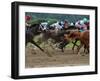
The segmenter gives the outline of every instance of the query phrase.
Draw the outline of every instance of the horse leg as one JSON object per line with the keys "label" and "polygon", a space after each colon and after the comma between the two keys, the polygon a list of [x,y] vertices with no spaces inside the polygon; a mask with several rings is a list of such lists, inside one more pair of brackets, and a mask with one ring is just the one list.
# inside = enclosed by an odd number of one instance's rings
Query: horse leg
{"label": "horse leg", "polygon": [[89,54],[89,48],[87,48],[88,52]]}
{"label": "horse leg", "polygon": [[84,45],[84,53],[88,54],[89,52],[89,45]]}
{"label": "horse leg", "polygon": [[64,52],[63,47],[64,49],[64,42],[62,42],[59,44],[59,48],[60,48],[62,52]]}
{"label": "horse leg", "polygon": [[51,49],[51,54],[54,54],[56,50],[55,47],[57,46],[54,46],[54,42],[51,40],[52,41],[48,41],[48,43],[52,50]]}
{"label": "horse leg", "polygon": [[64,41],[60,44],[60,48],[63,53],[64,51],[64,49],[67,44],[69,44],[69,41]]}
{"label": "horse leg", "polygon": [[46,48],[46,44],[48,44],[48,41],[46,41],[42,44],[44,44],[44,47],[42,47],[46,50],[44,52],[50,57],[51,57],[53,56],[49,53],[48,48],[47,46]]}
{"label": "horse leg", "polygon": [[77,44],[76,44],[78,40],[76,38],[75,42],[71,42],[73,43],[72,51],[73,49],[73,55],[74,53],[74,49],[76,45],[77,47]]}
{"label": "horse leg", "polygon": [[84,53],[88,54],[86,53],[88,53],[88,50],[85,44],[84,46]]}
{"label": "horse leg", "polygon": [[[32,54],[36,54],[35,50],[33,49],[31,49]],[[25,43],[25,47],[26,47],[28,42],[30,41],[28,40],[26,40]]]}
{"label": "horse leg", "polygon": [[46,46],[46,42],[43,42],[43,47],[45,50]]}
{"label": "horse leg", "polygon": [[80,44],[77,50],[77,54],[81,54],[79,53],[81,48],[83,45],[84,44]]}
{"label": "horse leg", "polygon": [[87,45],[86,50],[87,48],[87,53],[85,54],[89,54],[89,47]]}
{"label": "horse leg", "polygon": [[50,47],[54,50],[55,50],[55,49],[50,41],[49,43],[48,43]]}
{"label": "horse leg", "polygon": [[25,43],[25,48],[27,46],[28,40],[26,38]]}
{"label": "horse leg", "polygon": [[37,47],[43,52],[45,51],[34,41],[31,41],[31,43],[35,45]]}
{"label": "horse leg", "polygon": [[62,47],[61,51],[64,52],[64,49]]}

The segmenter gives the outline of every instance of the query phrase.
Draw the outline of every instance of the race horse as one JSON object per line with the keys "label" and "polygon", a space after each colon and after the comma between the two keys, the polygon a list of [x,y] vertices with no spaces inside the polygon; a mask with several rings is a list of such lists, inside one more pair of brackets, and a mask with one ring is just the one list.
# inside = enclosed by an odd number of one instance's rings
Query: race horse
{"label": "race horse", "polygon": [[[48,41],[48,39],[52,39],[54,41],[50,41],[54,44],[53,45],[56,44],[58,44],[58,46],[56,45],[60,50],[61,48],[62,53],[64,51],[63,48],[70,42],[67,41],[63,43],[61,42],[64,41],[64,34],[69,34],[71,30],[72,31],[79,30],[74,26],[70,26],[66,29],[60,29],[57,24],[57,27],[55,24],[55,27],[49,29],[44,31],[43,33],[43,37],[44,41]],[[51,44],[50,46],[54,49],[52,45]],[[74,41],[73,44],[75,45],[77,44],[74,44]]]}
{"label": "race horse", "polygon": [[44,52],[44,51],[33,39],[35,36],[40,34],[41,33],[41,29],[39,27],[41,26],[38,24],[32,24],[34,25],[26,26],[25,32],[26,30],[25,35],[25,44],[26,46],[28,42],[32,43],[33,44],[37,47],[42,51]]}
{"label": "race horse", "polygon": [[[64,35],[68,35],[69,33],[74,31],[78,31],[78,27],[77,29],[74,25],[72,26],[68,26],[68,28],[64,29],[65,32],[69,32],[67,34],[65,33],[64,32],[63,37],[64,39]],[[62,51],[63,53],[64,51],[65,46],[69,44],[71,42],[68,40],[62,39],[64,40],[60,42],[62,43],[59,44],[59,47]],[[78,45],[76,44],[78,40],[79,39],[75,39],[77,40],[71,41],[73,45],[72,49],[73,51],[76,45],[78,48]],[[74,43],[74,41],[75,41],[75,42]]]}
{"label": "race horse", "polygon": [[69,34],[66,35],[65,33],[64,38],[65,41],[69,41],[69,42],[73,40],[80,40],[80,45],[78,46],[77,53],[79,53],[79,52],[83,45],[85,50],[86,49],[89,54],[89,30],[87,30],[82,32],[76,31],[72,32],[68,35]]}

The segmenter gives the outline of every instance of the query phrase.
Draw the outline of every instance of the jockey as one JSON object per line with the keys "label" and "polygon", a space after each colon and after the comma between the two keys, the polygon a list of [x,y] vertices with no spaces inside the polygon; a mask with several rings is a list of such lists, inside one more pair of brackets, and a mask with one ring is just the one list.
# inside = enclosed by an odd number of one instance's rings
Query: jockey
{"label": "jockey", "polygon": [[47,30],[48,24],[48,22],[43,22],[40,24],[40,28],[43,30]]}
{"label": "jockey", "polygon": [[32,25],[28,23],[31,19],[31,16],[25,16],[25,24],[26,30]]}
{"label": "jockey", "polygon": [[67,20],[64,21],[64,25],[63,29],[67,29],[69,26],[69,24]]}
{"label": "jockey", "polygon": [[63,27],[63,23],[64,22],[60,21],[56,23],[59,23],[56,25],[58,29],[62,29]]}
{"label": "jockey", "polygon": [[49,25],[55,29],[59,29],[58,30],[62,29],[63,25],[61,22],[57,21],[58,22],[54,23],[51,25]]}
{"label": "jockey", "polygon": [[65,22],[61,21],[59,23],[60,29],[63,29],[64,23]]}
{"label": "jockey", "polygon": [[25,16],[25,21],[28,22],[31,18],[31,16]]}
{"label": "jockey", "polygon": [[76,22],[75,25],[79,30],[81,32],[87,30],[87,25],[85,24],[83,20],[80,20]]}
{"label": "jockey", "polygon": [[88,19],[84,18],[83,20],[85,25],[87,26],[87,29],[89,29],[90,24]]}
{"label": "jockey", "polygon": [[30,27],[32,25],[30,24],[29,23],[30,19],[31,21],[31,16],[25,16],[25,25],[26,27]]}

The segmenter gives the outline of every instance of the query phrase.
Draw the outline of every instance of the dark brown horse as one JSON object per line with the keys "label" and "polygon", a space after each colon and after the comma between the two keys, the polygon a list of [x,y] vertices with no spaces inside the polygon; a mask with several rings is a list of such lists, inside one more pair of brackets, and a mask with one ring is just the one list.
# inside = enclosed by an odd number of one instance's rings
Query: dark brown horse
{"label": "dark brown horse", "polygon": [[42,51],[44,51],[33,39],[35,36],[40,34],[41,32],[40,28],[38,27],[41,25],[37,24],[33,24],[35,25],[32,25],[28,27],[26,27],[25,38],[25,44],[26,46],[28,42],[32,43],[33,44],[37,47]]}

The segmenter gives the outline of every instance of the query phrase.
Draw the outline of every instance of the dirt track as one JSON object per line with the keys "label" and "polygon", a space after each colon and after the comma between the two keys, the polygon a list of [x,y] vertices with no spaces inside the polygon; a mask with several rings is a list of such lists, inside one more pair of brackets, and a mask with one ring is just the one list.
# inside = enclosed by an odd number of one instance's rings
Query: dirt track
{"label": "dirt track", "polygon": [[[73,54],[73,50],[72,52],[71,48],[66,48],[64,52],[60,52],[62,51],[57,49],[55,50],[50,49],[52,48],[48,48],[48,53],[46,48],[46,53],[41,52],[38,48],[34,49],[32,46],[28,46],[26,47],[25,62],[25,67],[27,68],[42,67],[54,67],[59,66],[57,67],[62,66],[74,66],[85,65],[89,65],[89,54],[84,54],[84,57],[83,54],[83,49],[80,50],[81,54]],[[51,56],[51,57],[47,55],[50,54]]]}

